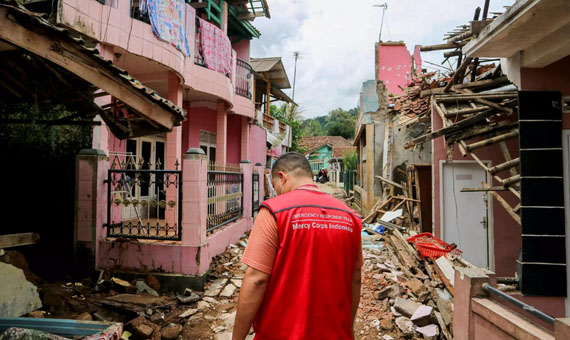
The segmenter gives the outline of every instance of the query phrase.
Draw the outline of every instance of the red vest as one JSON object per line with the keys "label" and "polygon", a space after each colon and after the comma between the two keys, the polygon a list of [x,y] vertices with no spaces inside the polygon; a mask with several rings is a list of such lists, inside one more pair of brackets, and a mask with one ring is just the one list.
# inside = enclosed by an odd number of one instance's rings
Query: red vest
{"label": "red vest", "polygon": [[275,340],[280,339],[341,340],[352,339],[351,322],[352,278],[360,248],[361,232],[361,217],[341,202],[328,194],[311,190],[305,187],[265,201],[261,205],[266,208],[275,216],[279,231],[279,247],[264,300],[254,322],[256,340]]}

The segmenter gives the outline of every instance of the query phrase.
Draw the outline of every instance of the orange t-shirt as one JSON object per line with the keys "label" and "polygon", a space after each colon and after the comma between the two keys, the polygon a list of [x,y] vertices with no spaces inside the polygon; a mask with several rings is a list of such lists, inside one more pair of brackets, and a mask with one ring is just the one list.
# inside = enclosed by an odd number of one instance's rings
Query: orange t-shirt
{"label": "orange t-shirt", "polygon": [[[246,248],[242,257],[242,262],[251,267],[267,274],[271,274],[279,246],[279,233],[277,223],[275,219],[269,211],[262,206],[255,220]],[[361,268],[363,264],[363,260],[362,251],[358,251],[358,257],[356,260],[357,268]]]}

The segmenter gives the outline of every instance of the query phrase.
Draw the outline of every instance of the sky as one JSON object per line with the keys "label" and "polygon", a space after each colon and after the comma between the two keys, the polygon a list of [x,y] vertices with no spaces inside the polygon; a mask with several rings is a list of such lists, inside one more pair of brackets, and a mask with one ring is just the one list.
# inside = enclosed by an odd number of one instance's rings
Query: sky
{"label": "sky", "polygon": [[[297,63],[297,70],[295,100],[304,110],[305,119],[325,115],[330,111],[339,107],[346,110],[356,107],[362,83],[369,79],[374,79],[375,60],[374,45],[378,40],[382,12],[381,8],[373,7],[373,4],[387,3],[388,7],[386,11],[382,33],[382,40],[404,41],[411,53],[415,45],[427,45],[443,43],[444,34],[457,26],[472,20],[476,8],[485,5],[483,0],[267,0],[272,19],[258,18],[253,23],[261,32],[261,38],[253,40],[251,46],[251,58],[281,56],[292,86],[294,75],[294,64],[293,51],[300,51],[302,56]],[[443,61],[443,51],[422,52],[422,59],[439,64]],[[504,12],[504,6],[512,5],[515,0],[491,0],[490,12]],[[431,71],[438,69],[424,62],[423,67]],[[284,90],[290,97],[293,90]]]}

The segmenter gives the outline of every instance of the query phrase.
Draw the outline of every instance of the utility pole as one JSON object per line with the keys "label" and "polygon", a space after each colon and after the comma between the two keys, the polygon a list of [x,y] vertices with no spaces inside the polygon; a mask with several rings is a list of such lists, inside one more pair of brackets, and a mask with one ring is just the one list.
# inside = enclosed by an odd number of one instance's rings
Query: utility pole
{"label": "utility pole", "polygon": [[293,54],[294,60],[295,58],[294,73],[293,87],[292,94],[292,99],[294,103],[295,93],[296,73],[297,65],[297,60],[302,56],[302,52],[298,51],[294,51]]}
{"label": "utility pole", "polygon": [[372,6],[375,7],[383,8],[381,23],[381,25],[379,35],[379,42],[383,41],[381,39],[383,24],[385,12],[386,11],[388,7],[387,3],[382,3],[384,4],[376,4]]}

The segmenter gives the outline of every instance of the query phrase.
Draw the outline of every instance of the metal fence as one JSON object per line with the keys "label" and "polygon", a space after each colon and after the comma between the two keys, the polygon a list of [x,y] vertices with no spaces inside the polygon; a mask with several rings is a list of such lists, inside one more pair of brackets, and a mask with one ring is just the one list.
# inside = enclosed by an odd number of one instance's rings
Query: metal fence
{"label": "metal fence", "polygon": [[207,188],[208,196],[207,219],[207,232],[212,232],[217,229],[236,220],[242,216],[243,212],[243,172],[237,167],[210,166],[207,175]]}
{"label": "metal fence", "polygon": [[259,192],[259,174],[257,173],[253,173],[252,176],[252,216],[258,211],[260,207]]}
{"label": "metal fence", "polygon": [[236,63],[236,67],[235,90],[236,94],[246,97],[251,100],[252,96],[251,89],[251,84],[250,80],[252,75],[252,69],[250,65],[246,62],[239,59],[237,59]]}
{"label": "metal fence", "polygon": [[[182,177],[181,170],[142,169],[142,164],[152,167],[141,160],[138,165],[133,162],[123,163],[122,167],[117,169],[113,166],[108,172],[107,187],[107,224],[107,237],[118,237],[144,239],[181,240],[182,196]],[[159,163],[156,168],[161,168]]]}

